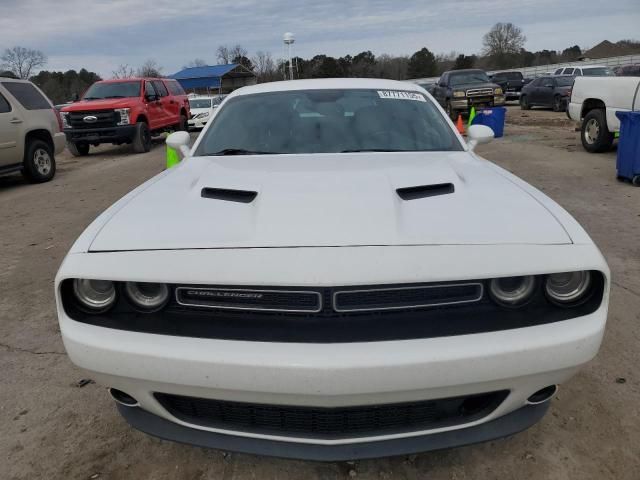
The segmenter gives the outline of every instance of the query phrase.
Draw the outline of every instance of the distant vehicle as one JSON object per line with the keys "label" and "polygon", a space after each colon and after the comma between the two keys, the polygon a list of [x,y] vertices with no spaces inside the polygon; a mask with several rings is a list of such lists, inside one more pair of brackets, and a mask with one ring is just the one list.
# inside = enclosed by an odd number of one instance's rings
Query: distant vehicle
{"label": "distant vehicle", "polygon": [[523,87],[520,99],[520,105],[523,110],[528,110],[532,107],[537,106],[541,106],[550,107],[557,112],[566,110],[566,107],[573,83],[574,83],[574,77],[564,76],[552,77],[539,77]]}
{"label": "distant vehicle", "polygon": [[636,64],[634,65],[630,65],[615,67],[613,70],[616,76],[640,76],[640,64]]}
{"label": "distant vehicle", "polygon": [[619,131],[620,125],[619,120],[615,114],[618,111],[640,111],[640,77],[587,78],[577,77],[573,86],[567,112],[568,117],[581,123],[581,138],[583,146],[588,152],[605,152],[611,147],[614,137],[614,132]]}
{"label": "distant vehicle", "polygon": [[430,94],[433,96],[437,84],[437,80],[434,80],[430,81],[426,81],[419,83],[417,84],[424,89]]}
{"label": "distant vehicle", "polygon": [[227,95],[216,95],[214,96],[190,96],[189,101],[191,112],[191,119],[189,119],[188,124],[189,128],[198,129],[202,129],[213,115],[216,109]]}
{"label": "distant vehicle", "polygon": [[507,72],[499,72],[494,74],[490,77],[492,81],[500,86],[505,94],[506,100],[519,99],[523,87],[526,83],[523,74],[518,71],[509,71]]}
{"label": "distant vehicle", "polygon": [[141,153],[149,151],[151,147],[151,137],[165,131],[186,130],[190,112],[189,103],[185,92],[176,80],[155,78],[130,78],[95,82],[85,93],[82,99],[62,109],[61,115],[69,149],[74,156],[84,156],[88,154],[91,145],[96,146],[105,143],[117,144],[132,143],[134,152]]}
{"label": "distant vehicle", "polygon": [[460,113],[468,113],[472,107],[478,108],[483,107],[502,106],[505,102],[504,92],[500,86],[492,82],[483,70],[474,69],[448,71],[443,73],[434,89],[432,94],[445,110],[451,119],[455,120]]}
{"label": "distant vehicle", "polygon": [[580,67],[565,67],[559,68],[554,71],[553,75],[562,76],[616,76],[610,68],[606,66],[593,65],[588,66]]}
{"label": "distant vehicle", "polygon": [[30,182],[39,183],[49,181],[54,177],[56,169],[55,156],[64,150],[65,137],[61,130],[60,119],[51,102],[40,89],[28,81],[0,77],[0,175],[21,172]]}

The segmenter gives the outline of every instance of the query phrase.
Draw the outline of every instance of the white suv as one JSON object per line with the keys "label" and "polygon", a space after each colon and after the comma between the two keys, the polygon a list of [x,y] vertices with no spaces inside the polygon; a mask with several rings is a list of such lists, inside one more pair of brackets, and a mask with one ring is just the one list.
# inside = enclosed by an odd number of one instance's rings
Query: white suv
{"label": "white suv", "polygon": [[553,75],[571,76],[615,76],[614,72],[606,66],[598,65],[588,65],[590,66],[585,66],[573,67],[575,66],[558,68],[558,69],[554,71]]}
{"label": "white suv", "polygon": [[0,175],[21,171],[31,182],[39,183],[51,180],[56,171],[55,156],[63,151],[65,144],[65,137],[61,130],[60,118],[49,100],[42,91],[29,81],[0,77]]}

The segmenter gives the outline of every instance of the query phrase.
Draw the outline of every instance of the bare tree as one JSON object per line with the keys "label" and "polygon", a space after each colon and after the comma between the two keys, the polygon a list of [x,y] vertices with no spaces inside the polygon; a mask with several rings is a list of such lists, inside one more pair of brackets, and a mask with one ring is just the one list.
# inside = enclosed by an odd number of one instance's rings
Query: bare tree
{"label": "bare tree", "polygon": [[228,46],[222,45],[218,47],[217,52],[217,59],[220,64],[227,64],[231,63],[231,60],[233,57],[230,50]]}
{"label": "bare tree", "polygon": [[270,52],[258,51],[252,59],[251,59],[258,82],[261,83],[272,81],[281,78],[275,62],[272,57]]}
{"label": "bare tree", "polygon": [[511,23],[496,23],[487,34],[484,35],[483,40],[484,47],[483,52],[486,56],[498,57],[510,54],[518,54],[523,47],[526,39],[520,28]]}
{"label": "bare tree", "polygon": [[247,57],[248,56],[248,52],[246,48],[243,47],[239,44],[234,45],[236,46],[231,47],[230,52],[231,55],[231,59]]}
{"label": "bare tree", "polygon": [[127,64],[120,64],[117,69],[112,72],[112,77],[115,79],[121,79],[134,77],[135,73],[134,69]]}
{"label": "bare tree", "polygon": [[6,49],[0,60],[2,60],[2,68],[11,72],[17,77],[23,79],[28,79],[31,75],[33,71],[46,64],[47,58],[42,51],[16,46],[10,49]]}
{"label": "bare tree", "polygon": [[206,61],[200,58],[196,58],[185,65],[184,64],[183,69],[197,67],[207,66],[207,65]]}
{"label": "bare tree", "polygon": [[140,77],[162,77],[162,67],[158,65],[158,63],[153,59],[147,59],[139,69],[138,67],[137,74]]}

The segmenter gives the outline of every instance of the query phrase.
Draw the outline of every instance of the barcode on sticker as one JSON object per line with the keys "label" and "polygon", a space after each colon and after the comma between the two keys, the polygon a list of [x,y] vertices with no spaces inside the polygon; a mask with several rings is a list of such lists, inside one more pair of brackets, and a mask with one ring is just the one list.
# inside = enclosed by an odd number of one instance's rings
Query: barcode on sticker
{"label": "barcode on sticker", "polygon": [[422,95],[418,93],[414,92],[406,91],[378,91],[379,97],[385,99],[393,99],[408,100],[426,102],[426,98]]}

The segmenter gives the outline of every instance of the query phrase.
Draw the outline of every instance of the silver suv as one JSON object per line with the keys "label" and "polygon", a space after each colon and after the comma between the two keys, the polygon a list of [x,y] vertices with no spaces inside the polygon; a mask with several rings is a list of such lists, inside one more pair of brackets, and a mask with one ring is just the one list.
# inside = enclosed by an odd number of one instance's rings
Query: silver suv
{"label": "silver suv", "polygon": [[63,151],[65,144],[65,137],[61,130],[61,122],[49,99],[34,85],[29,81],[0,77],[0,175],[17,172],[21,172],[31,181],[35,183],[45,182],[52,179],[56,171],[55,155]]}

